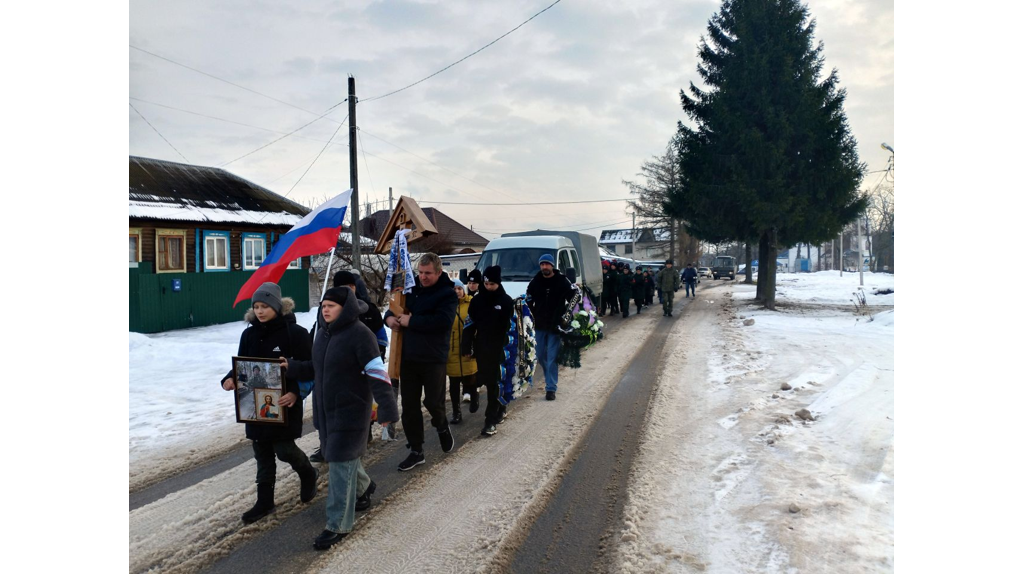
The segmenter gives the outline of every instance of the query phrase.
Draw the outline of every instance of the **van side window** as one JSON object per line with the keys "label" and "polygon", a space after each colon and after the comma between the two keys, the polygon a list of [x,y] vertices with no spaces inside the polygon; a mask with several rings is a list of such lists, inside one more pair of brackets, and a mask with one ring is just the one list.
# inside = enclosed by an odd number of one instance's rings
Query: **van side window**
{"label": "van side window", "polygon": [[570,266],[571,268],[571,263],[569,257],[568,250],[560,250],[558,256],[558,269],[563,275]]}
{"label": "van side window", "polygon": [[576,271],[578,276],[582,276],[582,271],[579,263],[578,256],[577,252],[574,250],[570,251],[572,266]]}

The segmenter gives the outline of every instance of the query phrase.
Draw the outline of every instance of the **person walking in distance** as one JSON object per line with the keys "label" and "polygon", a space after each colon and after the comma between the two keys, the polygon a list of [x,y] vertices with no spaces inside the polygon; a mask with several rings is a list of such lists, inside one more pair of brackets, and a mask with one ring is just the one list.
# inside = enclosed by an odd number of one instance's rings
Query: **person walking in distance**
{"label": "person walking in distance", "polygon": [[646,283],[641,271],[642,268],[638,267],[636,273],[632,274],[631,279],[631,294],[636,305],[636,313],[639,315],[644,304],[644,299],[646,291]]}
{"label": "person walking in distance", "polygon": [[682,274],[682,278],[686,289],[686,297],[690,297],[691,293],[695,298],[695,287],[697,279],[697,273],[692,263],[688,263]]}
{"label": "person walking in distance", "polygon": [[549,254],[544,254],[539,259],[540,270],[530,282],[527,289],[527,303],[534,318],[536,341],[537,358],[544,371],[546,394],[546,400],[552,401],[556,399],[558,376],[557,358],[561,345],[561,340],[558,328],[566,312],[568,302],[572,297],[572,287],[568,279],[556,269],[554,257]]}
{"label": "person walking in distance", "polygon": [[358,319],[369,307],[348,287],[335,287],[325,293],[318,319],[319,327],[313,346],[312,360],[287,359],[281,356],[282,366],[290,376],[296,376],[303,380],[313,379],[313,421],[319,432],[321,450],[329,466],[329,482],[326,509],[326,527],[314,541],[314,549],[325,550],[344,538],[353,528],[355,511],[369,508],[375,485],[363,468],[360,457],[365,452],[374,399],[378,404],[378,420],[386,427],[398,420],[398,411],[387,371],[380,356],[375,335]]}
{"label": "person walking in distance", "polygon": [[478,381],[487,389],[487,404],[482,436],[490,436],[496,433],[496,425],[500,423],[504,417],[504,410],[499,400],[500,391],[501,365],[505,357],[504,348],[508,341],[508,333],[514,308],[513,300],[506,293],[501,283],[501,266],[490,266],[483,271],[483,290],[469,305],[470,324],[467,328],[463,344],[463,354],[472,354],[477,360],[479,366]]}
{"label": "person walking in distance", "polygon": [[613,266],[607,262],[602,262],[603,276],[603,291],[601,295],[601,300],[600,315],[603,316],[610,311],[612,313],[617,313],[615,302],[617,297],[616,292],[617,275]]}
{"label": "person walking in distance", "polygon": [[402,421],[411,453],[397,468],[401,471],[407,471],[425,462],[423,450],[424,435],[421,405],[426,407],[431,417],[431,423],[437,430],[442,451],[446,453],[451,452],[455,445],[445,410],[445,382],[451,330],[455,318],[458,301],[452,280],[443,272],[440,258],[435,253],[425,253],[419,258],[417,283],[406,297],[406,312],[397,316],[389,309],[384,316],[387,327],[403,330],[403,341],[401,355],[401,389]]}
{"label": "person walking in distance", "polygon": [[478,368],[477,361],[470,356],[464,356],[462,351],[464,335],[464,330],[469,322],[469,307],[474,298],[466,293],[465,287],[461,281],[454,280],[454,289],[458,299],[458,305],[454,322],[452,326],[447,365],[447,373],[449,380],[449,394],[452,405],[452,413],[451,424],[460,424],[463,420],[461,410],[461,400],[464,392],[470,396],[469,413],[476,413],[479,407],[479,395],[477,379]]}
{"label": "person walking in distance", "polygon": [[618,303],[621,310],[623,318],[629,317],[629,300],[632,293],[633,278],[629,264],[622,264],[622,273],[618,276],[617,289]]}
{"label": "person walking in distance", "polygon": [[672,317],[674,294],[680,286],[680,275],[674,268],[674,261],[670,259],[666,261],[665,267],[659,273],[657,279],[657,284],[662,294],[663,316]]}

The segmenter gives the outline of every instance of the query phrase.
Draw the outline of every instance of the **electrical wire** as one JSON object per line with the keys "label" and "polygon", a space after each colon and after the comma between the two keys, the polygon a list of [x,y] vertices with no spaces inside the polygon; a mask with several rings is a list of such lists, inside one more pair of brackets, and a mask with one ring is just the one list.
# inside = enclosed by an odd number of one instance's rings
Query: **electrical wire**
{"label": "electrical wire", "polygon": [[[318,115],[317,113],[288,102],[236,83],[230,81],[210,73],[206,72],[152,52],[136,46],[129,44],[129,48],[133,49],[151,56],[200,74],[252,93],[293,108],[313,115]],[[338,121],[332,119],[329,121]]]}
{"label": "electrical wire", "polygon": [[556,1],[546,7],[515,27],[484,46],[455,62],[415,82],[404,87],[382,95],[360,100],[366,102],[382,99],[398,93],[415,86],[449,69],[486,49],[517,30],[541,14],[545,12],[560,2],[562,0],[554,0]]}
{"label": "electrical wire", "polygon": [[483,203],[465,202],[443,201],[436,201],[424,199],[417,199],[417,203],[431,203],[441,205],[467,205],[490,206],[511,206],[554,205],[581,204],[596,203],[629,201],[633,198],[623,198],[619,199],[588,200],[576,201],[538,202],[510,203]]}
{"label": "electrical wire", "polygon": [[[223,167],[240,160],[282,140],[318,121],[330,113],[344,102],[344,101],[333,106],[317,118],[292,131],[287,133],[276,139],[230,161],[221,164],[217,167]],[[345,120],[338,124],[340,128],[348,118],[347,114]]]}
{"label": "electrical wire", "polygon": [[179,155],[184,159],[186,163],[192,163],[158,130],[153,125],[144,115],[139,112],[135,106],[129,103],[130,106],[147,124],[160,137]]}

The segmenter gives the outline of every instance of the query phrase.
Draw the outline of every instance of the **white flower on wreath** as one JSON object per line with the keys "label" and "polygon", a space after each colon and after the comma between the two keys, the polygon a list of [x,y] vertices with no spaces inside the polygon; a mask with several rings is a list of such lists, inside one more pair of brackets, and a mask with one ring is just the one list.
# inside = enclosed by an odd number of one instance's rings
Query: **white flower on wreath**
{"label": "white flower on wreath", "polygon": [[571,325],[574,329],[578,329],[580,328],[580,324],[579,321],[573,320],[575,321],[572,321]]}
{"label": "white flower on wreath", "polygon": [[598,331],[599,330],[603,329],[604,324],[600,320],[595,323],[595,327]]}

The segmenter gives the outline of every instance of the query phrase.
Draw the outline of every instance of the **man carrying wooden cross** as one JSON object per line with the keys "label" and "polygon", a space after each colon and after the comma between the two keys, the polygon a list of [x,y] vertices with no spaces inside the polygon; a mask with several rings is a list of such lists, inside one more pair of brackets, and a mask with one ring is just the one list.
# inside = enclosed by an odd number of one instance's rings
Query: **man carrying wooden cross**
{"label": "man carrying wooden cross", "polygon": [[446,366],[448,357],[450,334],[458,303],[452,280],[443,272],[441,259],[435,253],[425,253],[419,258],[417,282],[405,299],[406,313],[396,314],[389,309],[383,318],[388,327],[401,330],[403,338],[401,353],[401,386],[402,420],[411,453],[398,467],[400,471],[407,471],[425,462],[423,451],[424,431],[420,397],[424,396],[422,403],[431,415],[431,424],[437,429],[442,450],[446,453],[454,449],[454,439],[450,430],[445,407],[446,385]]}

